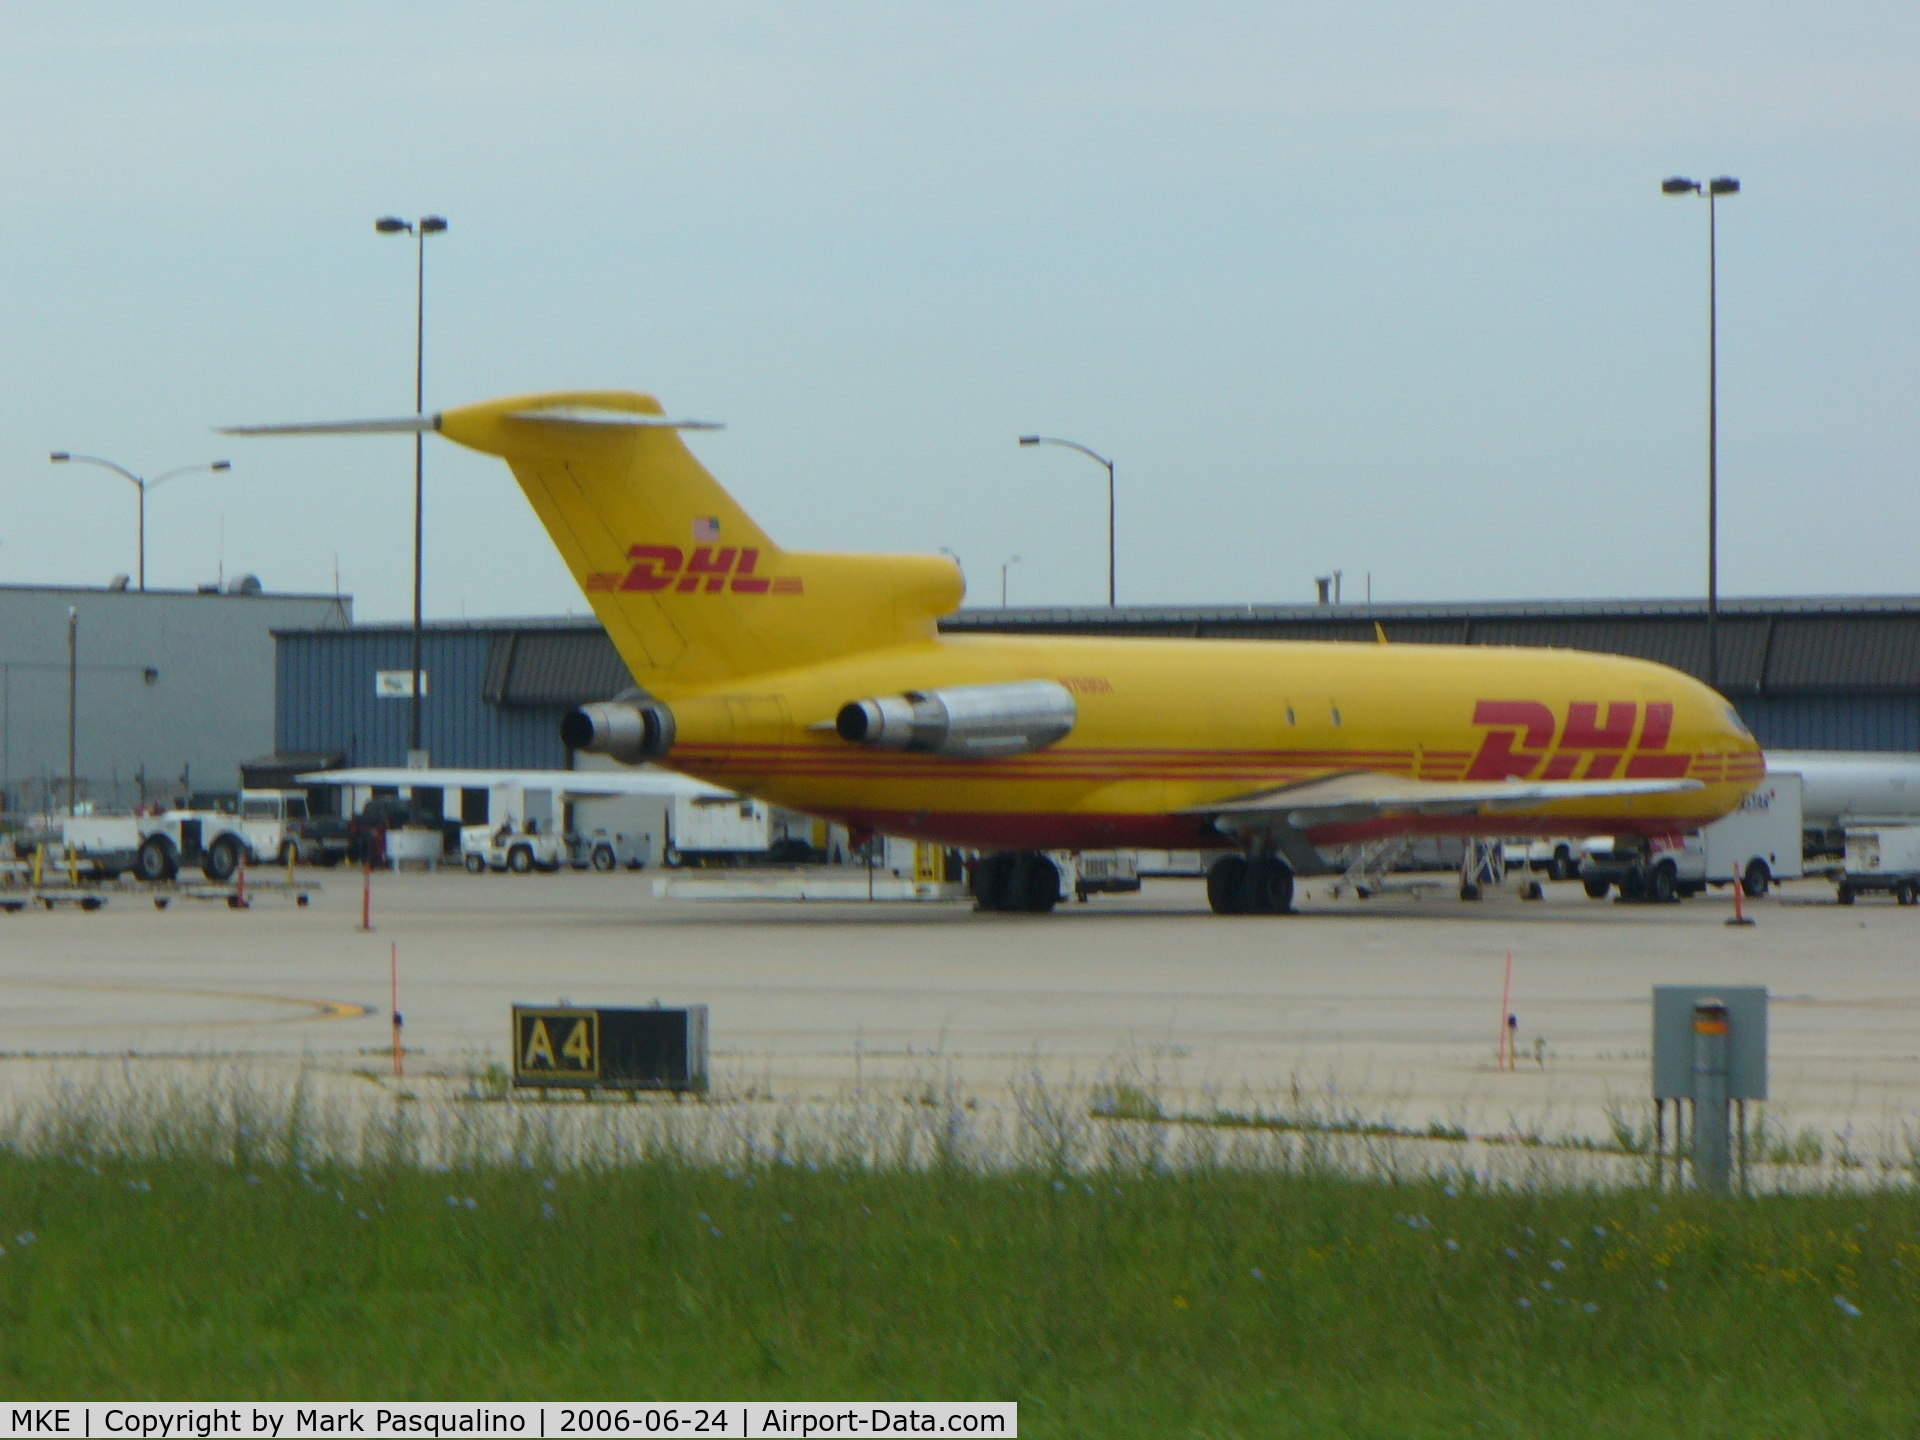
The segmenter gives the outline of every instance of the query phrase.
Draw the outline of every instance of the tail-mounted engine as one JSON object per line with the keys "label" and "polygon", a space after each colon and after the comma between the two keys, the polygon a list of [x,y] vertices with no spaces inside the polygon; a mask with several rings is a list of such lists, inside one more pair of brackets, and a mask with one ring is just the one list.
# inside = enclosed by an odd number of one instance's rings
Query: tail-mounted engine
{"label": "tail-mounted engine", "polygon": [[675,736],[675,722],[671,711],[657,700],[631,701],[621,699],[583,705],[566,714],[561,723],[561,741],[570,749],[603,755],[629,765],[662,758],[672,746]]}
{"label": "tail-mounted engine", "polygon": [[845,741],[886,749],[926,752],[963,758],[989,759],[1031,752],[1052,744],[1069,734],[1078,716],[1072,693],[1054,681],[1036,680],[998,684],[966,686],[851,701],[839,710],[834,728]]}

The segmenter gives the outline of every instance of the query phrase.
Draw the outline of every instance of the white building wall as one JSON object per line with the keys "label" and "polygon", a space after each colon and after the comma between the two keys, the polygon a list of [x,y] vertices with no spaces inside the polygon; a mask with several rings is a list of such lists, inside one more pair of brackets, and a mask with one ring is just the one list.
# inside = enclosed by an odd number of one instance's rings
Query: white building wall
{"label": "white building wall", "polygon": [[351,598],[0,586],[0,788],[10,809],[27,812],[65,803],[68,765],[68,609],[78,612],[76,758],[80,798],[105,806],[130,805],[148,797],[238,788],[240,763],[274,750],[275,628],[318,628],[351,623]]}

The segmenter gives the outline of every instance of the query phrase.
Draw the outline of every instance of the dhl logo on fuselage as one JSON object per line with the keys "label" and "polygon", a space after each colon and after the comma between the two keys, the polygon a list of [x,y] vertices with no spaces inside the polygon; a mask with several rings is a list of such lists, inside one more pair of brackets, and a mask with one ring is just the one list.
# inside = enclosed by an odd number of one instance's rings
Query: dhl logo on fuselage
{"label": "dhl logo on fuselage", "polygon": [[642,544],[630,547],[626,556],[633,563],[626,572],[598,572],[589,576],[585,588],[589,591],[632,591],[637,592],[716,593],[793,595],[803,593],[801,576],[762,576],[755,573],[761,553],[758,547],[695,545],[689,558],[679,546]]}
{"label": "dhl logo on fuselage", "polygon": [[1535,779],[1544,780],[1634,778],[1665,779],[1685,777],[1693,757],[1683,752],[1667,752],[1675,708],[1668,702],[1569,703],[1563,726],[1548,706],[1537,701],[1481,700],[1476,703],[1472,722],[1491,727],[1463,777],[1469,780]]}

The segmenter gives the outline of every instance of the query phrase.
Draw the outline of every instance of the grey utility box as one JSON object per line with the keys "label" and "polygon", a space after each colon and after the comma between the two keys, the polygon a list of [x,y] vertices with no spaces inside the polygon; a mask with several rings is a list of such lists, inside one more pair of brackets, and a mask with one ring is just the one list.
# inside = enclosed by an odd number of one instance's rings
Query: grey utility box
{"label": "grey utility box", "polygon": [[1731,1101],[1766,1100],[1768,996],[1766,987],[1749,985],[1657,985],[1653,987],[1652,1065],[1653,1095],[1656,1101],[1695,1099],[1695,1008],[1700,1000],[1713,997],[1725,1004],[1727,1025],[1726,1068],[1726,1099]]}

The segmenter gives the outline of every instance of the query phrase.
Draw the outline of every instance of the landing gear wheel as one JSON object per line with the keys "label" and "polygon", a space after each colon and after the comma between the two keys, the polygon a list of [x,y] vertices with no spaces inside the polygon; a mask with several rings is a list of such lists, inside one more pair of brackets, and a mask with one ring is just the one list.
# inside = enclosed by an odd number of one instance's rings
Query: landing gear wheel
{"label": "landing gear wheel", "polygon": [[468,873],[475,874],[482,874],[486,868],[486,861],[480,854],[468,854],[464,860],[464,866]]}
{"label": "landing gear wheel", "polygon": [[534,867],[534,859],[530,845],[515,845],[509,852],[507,859],[508,869],[514,874],[528,874]]}
{"label": "landing gear wheel", "polygon": [[1605,899],[1611,888],[1610,883],[1605,880],[1593,878],[1583,880],[1583,888],[1587,896],[1592,899],[1599,900]]}
{"label": "landing gear wheel", "polygon": [[231,878],[239,867],[241,859],[239,846],[231,836],[224,835],[217,838],[205,853],[202,862],[203,873],[208,880],[215,883],[223,883]]}
{"label": "landing gear wheel", "polygon": [[156,835],[148,838],[141,846],[136,856],[134,870],[139,879],[152,883],[172,881],[178,873],[178,864],[172,847],[163,837]]}
{"label": "landing gear wheel", "polygon": [[1663,863],[1652,872],[1649,890],[1650,898],[1657,903],[1668,903],[1674,901],[1677,895],[1677,882],[1674,868]]}
{"label": "landing gear wheel", "polygon": [[1049,913],[1056,905],[1059,898],[1060,875],[1058,868],[1050,857],[1038,852],[1019,856],[1015,864],[1009,884],[1009,908],[1016,908],[1034,913]]}
{"label": "landing gear wheel", "polygon": [[1481,888],[1479,884],[1470,880],[1462,880],[1459,889],[1459,898],[1464,902],[1473,902],[1481,899]]}
{"label": "landing gear wheel", "polygon": [[1647,882],[1645,872],[1637,866],[1627,872],[1619,883],[1620,895],[1622,899],[1632,901],[1643,900],[1646,896]]}
{"label": "landing gear wheel", "polygon": [[1764,897],[1767,893],[1771,880],[1770,872],[1765,862],[1755,858],[1747,866],[1741,880],[1742,888],[1746,897],[1755,899]]}
{"label": "landing gear wheel", "polygon": [[1910,906],[1916,903],[1916,899],[1920,897],[1920,892],[1913,881],[1902,881],[1896,886],[1895,893],[1897,903],[1903,906]]}
{"label": "landing gear wheel", "polygon": [[976,863],[972,879],[972,890],[978,911],[1000,911],[1008,908],[1008,890],[1015,857],[1002,851],[981,856]]}
{"label": "landing gear wheel", "polygon": [[1269,855],[1247,860],[1241,909],[1246,913],[1283,914],[1291,911],[1294,885],[1292,873],[1284,864]]}
{"label": "landing gear wheel", "polygon": [[592,869],[602,873],[610,873],[616,868],[617,858],[611,846],[601,845],[594,848],[591,858]]}
{"label": "landing gear wheel", "polygon": [[1208,872],[1207,890],[1210,907],[1215,914],[1241,914],[1241,903],[1246,880],[1248,863],[1244,856],[1229,854],[1216,860]]}
{"label": "landing gear wheel", "polygon": [[1547,871],[1549,878],[1557,882],[1575,878],[1577,867],[1573,860],[1571,853],[1566,847],[1558,847],[1548,863]]}
{"label": "landing gear wheel", "polygon": [[1836,900],[1839,905],[1853,905],[1855,897],[1855,892],[1851,886],[1841,885],[1837,889]]}

